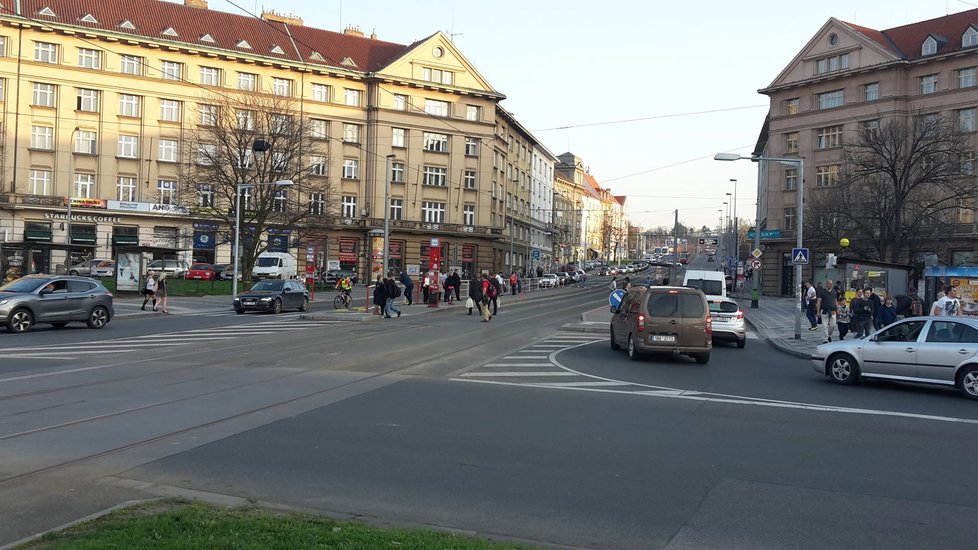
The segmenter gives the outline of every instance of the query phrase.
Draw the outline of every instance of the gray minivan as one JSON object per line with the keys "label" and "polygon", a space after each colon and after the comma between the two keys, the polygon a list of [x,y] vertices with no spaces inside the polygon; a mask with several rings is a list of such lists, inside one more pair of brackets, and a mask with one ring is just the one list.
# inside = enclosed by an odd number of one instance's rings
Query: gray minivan
{"label": "gray minivan", "polygon": [[695,359],[697,363],[705,364],[709,361],[712,345],[712,322],[706,298],[702,291],[694,288],[661,286],[657,287],[633,286],[624,297],[620,305],[611,307],[612,317],[610,324],[610,346],[614,351],[626,347],[630,359],[637,360],[645,353],[685,354]]}

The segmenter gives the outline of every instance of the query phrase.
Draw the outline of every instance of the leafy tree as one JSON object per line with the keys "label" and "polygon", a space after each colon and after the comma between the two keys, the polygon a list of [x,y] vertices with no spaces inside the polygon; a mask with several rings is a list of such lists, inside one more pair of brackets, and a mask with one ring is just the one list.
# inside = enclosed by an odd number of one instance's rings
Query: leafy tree
{"label": "leafy tree", "polygon": [[[332,192],[326,176],[329,165],[325,134],[302,117],[295,101],[286,97],[243,93],[235,96],[209,96],[201,99],[200,124],[190,131],[191,159],[185,165],[182,180],[186,193],[199,198],[194,214],[200,219],[211,219],[227,230],[228,241],[234,242],[235,212],[235,195],[239,185],[255,185],[241,193],[241,263],[243,280],[249,281],[257,255],[269,249],[268,229],[289,230],[293,239],[328,224],[332,207]],[[292,180],[293,186],[256,185],[283,180]]]}
{"label": "leafy tree", "polygon": [[831,246],[843,237],[849,238],[854,253],[866,258],[895,262],[912,260],[917,253],[932,246],[957,219],[960,208],[969,206],[978,189],[972,169],[974,155],[966,135],[959,132],[949,120],[939,116],[914,113],[881,118],[877,123],[866,123],[854,134],[852,142],[844,145],[842,165],[837,186],[820,185],[818,181],[806,184],[811,205],[806,210],[805,237]]}

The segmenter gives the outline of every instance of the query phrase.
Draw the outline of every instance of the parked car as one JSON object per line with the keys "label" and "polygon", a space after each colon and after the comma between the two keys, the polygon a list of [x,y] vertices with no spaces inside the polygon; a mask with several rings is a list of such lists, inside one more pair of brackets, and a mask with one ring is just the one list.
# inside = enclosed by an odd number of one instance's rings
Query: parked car
{"label": "parked car", "polygon": [[569,273],[565,271],[561,271],[556,274],[558,278],[559,285],[563,286],[572,283],[573,279]]}
{"label": "parked car", "polygon": [[185,278],[189,280],[213,280],[217,278],[217,273],[212,264],[202,263],[196,263],[191,265],[186,274]]}
{"label": "parked car", "polygon": [[819,345],[811,356],[813,369],[838,384],[853,384],[862,379],[881,379],[942,385],[955,388],[968,399],[978,400],[978,319],[967,317],[913,317],[896,322],[864,338],[829,342]]}
{"label": "parked car", "polygon": [[706,364],[709,360],[712,348],[712,320],[705,296],[700,290],[686,287],[656,286],[641,286],[635,285],[627,292],[620,305],[611,307],[612,317],[610,325],[610,346],[614,351],[625,347],[631,360],[639,360],[644,353],[684,354],[693,357],[697,363]]}
{"label": "parked car", "polygon": [[0,322],[4,323],[9,331],[15,333],[28,332],[36,323],[48,323],[57,328],[62,328],[70,322],[84,322],[92,329],[102,329],[114,314],[112,294],[97,280],[78,276],[27,275],[0,287]]}
{"label": "parked car", "polygon": [[[233,264],[215,264],[214,267],[217,273],[217,277],[222,280],[232,280]],[[242,277],[240,265],[237,272],[237,279],[240,281]]]}
{"label": "parked car", "polygon": [[744,349],[746,342],[746,324],[743,312],[737,302],[729,298],[717,296],[706,296],[712,321],[712,338],[714,342],[723,341],[735,342],[738,348]]}
{"label": "parked car", "polygon": [[90,275],[94,277],[111,277],[115,275],[116,262],[113,260],[103,260],[97,265],[91,268],[91,272]]}
{"label": "parked car", "polygon": [[328,285],[335,285],[341,278],[346,277],[350,277],[351,279],[355,279],[355,275],[353,271],[347,270],[330,270],[326,272],[325,279],[325,283]]}
{"label": "parked car", "polygon": [[538,286],[541,288],[554,288],[560,284],[559,279],[557,275],[552,273],[545,274],[539,279]]}
{"label": "parked car", "polygon": [[601,267],[598,272],[599,277],[600,276],[606,276],[610,274],[611,270],[607,267]]}
{"label": "parked car", "polygon": [[298,281],[290,279],[269,279],[254,283],[249,290],[240,294],[233,301],[233,306],[237,314],[241,314],[247,311],[266,311],[277,314],[286,309],[296,309],[300,311],[307,311],[309,299],[308,290]]}
{"label": "parked car", "polygon": [[68,275],[80,275],[87,276],[92,274],[92,268],[97,266],[102,262],[107,260],[104,259],[91,259],[76,264],[70,267],[68,271]]}
{"label": "parked car", "polygon": [[189,263],[183,260],[169,259],[164,260],[154,260],[147,265],[147,270],[157,273],[165,272],[169,278],[183,278],[190,267]]}

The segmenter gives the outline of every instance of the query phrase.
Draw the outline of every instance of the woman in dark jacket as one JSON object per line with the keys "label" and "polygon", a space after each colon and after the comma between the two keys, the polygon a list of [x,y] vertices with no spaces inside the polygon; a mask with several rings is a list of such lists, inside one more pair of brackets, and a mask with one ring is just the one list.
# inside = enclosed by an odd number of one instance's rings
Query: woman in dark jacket
{"label": "woman in dark jacket", "polygon": [[[472,278],[469,282],[469,291],[468,295],[479,309],[481,314],[481,304],[483,297],[481,280],[477,278]],[[468,315],[472,315],[472,307],[468,307]]]}
{"label": "woman in dark jacket", "polygon": [[897,313],[892,297],[887,296],[884,302],[880,307],[878,311],[878,320],[880,324],[880,328],[887,326],[897,320]]}
{"label": "woman in dark jacket", "polygon": [[373,298],[374,314],[379,315],[383,313],[386,318],[390,318],[386,311],[387,290],[381,276],[378,276],[374,286]]}

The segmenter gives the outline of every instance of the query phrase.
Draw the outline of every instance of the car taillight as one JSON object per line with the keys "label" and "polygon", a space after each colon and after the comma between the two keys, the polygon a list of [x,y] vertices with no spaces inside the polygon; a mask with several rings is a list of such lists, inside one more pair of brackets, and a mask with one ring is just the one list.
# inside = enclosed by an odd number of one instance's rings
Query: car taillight
{"label": "car taillight", "polygon": [[744,318],[744,314],[742,310],[738,310],[737,315],[737,320],[742,319]]}
{"label": "car taillight", "polygon": [[640,332],[644,332],[645,328],[645,316],[640,314],[638,317],[638,331]]}
{"label": "car taillight", "polygon": [[711,316],[707,316],[706,321],[706,333],[708,334],[712,334],[712,318]]}

